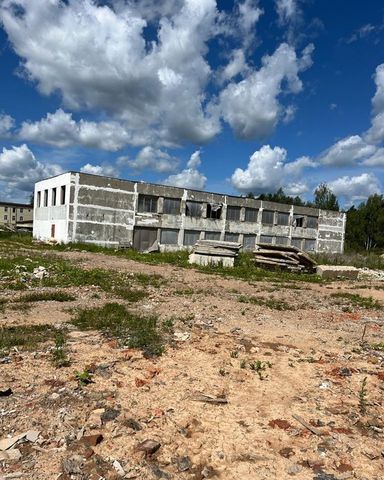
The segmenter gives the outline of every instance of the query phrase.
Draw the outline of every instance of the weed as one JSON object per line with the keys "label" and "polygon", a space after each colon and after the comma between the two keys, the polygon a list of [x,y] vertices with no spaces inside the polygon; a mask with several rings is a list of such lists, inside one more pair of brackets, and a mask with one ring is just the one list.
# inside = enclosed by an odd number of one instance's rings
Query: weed
{"label": "weed", "polygon": [[384,352],[384,342],[379,342],[381,343],[374,343],[369,345],[370,349],[378,351],[380,351]]}
{"label": "weed", "polygon": [[239,352],[238,350],[235,350],[230,352],[230,357],[233,358],[238,358]]}
{"label": "weed", "polygon": [[293,307],[286,302],[282,300],[274,299],[264,299],[260,297],[242,295],[238,297],[238,301],[242,303],[250,303],[255,305],[264,306],[268,307],[268,308],[282,311],[283,310],[293,310]]}
{"label": "weed", "polygon": [[100,307],[89,309],[78,310],[76,316],[72,319],[71,323],[82,330],[100,330],[105,334],[120,339],[123,344],[135,348],[142,348],[150,354],[157,355],[161,354],[163,350],[162,339],[160,334],[157,329],[157,321],[156,317],[149,317],[139,316],[128,311],[125,306],[117,303],[108,303]]}
{"label": "weed", "polygon": [[88,369],[84,369],[82,372],[78,371],[75,371],[75,377],[81,387],[89,385],[90,383],[94,383],[92,379],[92,374]]}
{"label": "weed", "polygon": [[247,365],[247,363],[245,359],[243,359],[240,363],[240,367],[241,369],[245,369]]}
{"label": "weed", "polygon": [[113,294],[127,301],[132,303],[137,302],[148,296],[149,295],[145,291],[141,290],[126,288],[118,288],[113,290]]}
{"label": "weed", "polygon": [[162,330],[167,333],[173,333],[174,327],[174,319],[172,318],[171,318],[164,320],[162,323]]}
{"label": "weed", "polygon": [[265,380],[268,376],[265,372],[267,368],[272,368],[272,364],[270,362],[266,362],[259,360],[255,360],[257,361],[250,362],[249,365],[250,369],[258,374],[260,380]]}
{"label": "weed", "polygon": [[382,309],[383,307],[381,303],[375,300],[371,297],[365,297],[355,294],[344,292],[336,292],[338,293],[333,293],[329,296],[338,300],[342,303],[344,301],[348,301],[351,306],[367,309]]}
{"label": "weed", "polygon": [[0,312],[3,312],[5,310],[5,306],[8,300],[4,298],[0,298]]}
{"label": "weed", "polygon": [[28,349],[35,349],[39,344],[51,339],[55,336],[56,330],[52,325],[42,324],[44,325],[25,325],[4,327],[0,328],[0,349],[8,350],[15,346],[20,347],[24,347]]}
{"label": "weed", "polygon": [[58,368],[65,367],[69,366],[70,362],[65,348],[66,340],[64,333],[61,331],[57,331],[55,338],[55,344],[53,349],[51,353],[52,355],[52,364]]}
{"label": "weed", "polygon": [[361,414],[365,416],[367,409],[367,389],[366,387],[367,377],[365,377],[362,382],[358,393],[359,399],[359,409]]}
{"label": "weed", "polygon": [[142,273],[135,273],[133,277],[137,282],[143,286],[147,287],[148,286],[152,286],[157,288],[161,286],[165,281],[163,277],[161,275],[155,274],[150,275]]}
{"label": "weed", "polygon": [[25,313],[31,310],[32,306],[31,304],[19,301],[15,303],[9,303],[9,307],[8,308],[14,311],[19,311]]}
{"label": "weed", "polygon": [[55,291],[53,292],[34,292],[27,294],[23,295],[14,301],[21,302],[25,303],[29,302],[52,301],[62,302],[73,301],[77,298],[65,292]]}
{"label": "weed", "polygon": [[224,368],[220,368],[219,371],[219,375],[224,376],[228,375],[227,374],[226,370]]}

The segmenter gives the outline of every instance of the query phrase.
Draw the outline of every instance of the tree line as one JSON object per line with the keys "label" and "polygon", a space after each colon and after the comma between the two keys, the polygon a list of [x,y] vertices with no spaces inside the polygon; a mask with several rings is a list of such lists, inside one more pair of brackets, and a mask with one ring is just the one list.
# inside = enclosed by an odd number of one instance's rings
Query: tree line
{"label": "tree line", "polygon": [[[346,210],[346,227],[345,246],[347,250],[359,251],[363,250],[367,251],[384,249],[384,195],[372,194],[366,201],[361,203],[357,206],[353,206]],[[313,201],[305,201],[298,196],[290,196],[285,194],[284,190],[280,188],[274,193],[267,193],[259,195],[256,199],[280,203],[337,211],[341,211],[337,197],[324,182],[315,189]],[[253,193],[248,193],[247,198],[256,198]]]}

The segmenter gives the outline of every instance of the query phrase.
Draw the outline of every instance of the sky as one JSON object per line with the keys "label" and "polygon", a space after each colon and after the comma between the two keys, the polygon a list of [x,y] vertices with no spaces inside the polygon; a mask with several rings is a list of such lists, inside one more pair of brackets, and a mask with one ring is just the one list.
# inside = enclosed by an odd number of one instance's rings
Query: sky
{"label": "sky", "polygon": [[0,0],[0,201],[24,201],[29,199],[35,181],[70,170],[237,195],[269,193],[282,187],[287,194],[310,199],[319,183],[327,183],[344,207],[363,202],[370,194],[383,193],[384,143],[384,2],[378,0],[190,0]]}

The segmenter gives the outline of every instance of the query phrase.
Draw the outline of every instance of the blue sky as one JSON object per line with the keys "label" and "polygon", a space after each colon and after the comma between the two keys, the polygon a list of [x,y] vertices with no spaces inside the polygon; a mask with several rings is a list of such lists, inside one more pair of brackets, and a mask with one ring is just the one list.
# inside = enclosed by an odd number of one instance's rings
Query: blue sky
{"label": "blue sky", "polygon": [[153,0],[0,0],[0,63],[0,198],[14,201],[28,199],[35,181],[68,170],[74,170],[235,194],[273,192],[282,186],[287,193],[309,199],[319,182],[327,182],[345,206],[363,201],[372,193],[382,193],[384,158],[384,5],[381,0],[360,1],[356,0],[164,0],[160,2]]}

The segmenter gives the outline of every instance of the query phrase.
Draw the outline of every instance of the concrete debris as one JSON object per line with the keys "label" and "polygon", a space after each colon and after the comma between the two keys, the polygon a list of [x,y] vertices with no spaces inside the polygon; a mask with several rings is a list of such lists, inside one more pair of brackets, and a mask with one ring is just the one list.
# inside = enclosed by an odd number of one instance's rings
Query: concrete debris
{"label": "concrete debris", "polygon": [[28,431],[10,438],[1,439],[0,442],[0,451],[4,451],[9,449],[19,441],[23,439],[32,442],[32,443],[36,441],[38,437],[40,432],[38,431],[30,430]]}
{"label": "concrete debris", "polygon": [[352,266],[345,266],[323,265],[318,265],[316,269],[316,273],[320,276],[325,279],[330,279],[345,278],[354,280],[358,278],[359,273],[359,269]]}
{"label": "concrete debris", "polygon": [[21,459],[22,457],[20,450],[15,448],[16,449],[11,449],[6,451],[0,452],[0,461],[16,461]]}
{"label": "concrete debris", "polygon": [[221,265],[224,267],[233,267],[236,256],[237,257],[242,245],[236,242],[231,242],[208,240],[198,240],[195,244],[189,257],[189,264],[196,264],[204,266],[211,265]]}
{"label": "concrete debris", "polygon": [[121,464],[116,460],[111,464],[119,476],[123,477],[125,476],[125,472]]}
{"label": "concrete debris", "polygon": [[33,277],[38,279],[42,279],[45,277],[49,276],[48,272],[45,267],[41,266],[37,267],[33,270]]}
{"label": "concrete debris", "polygon": [[191,334],[188,332],[175,332],[174,335],[174,339],[177,341],[181,341],[181,342],[189,340],[191,338]]}
{"label": "concrete debris", "polygon": [[75,454],[63,459],[62,463],[62,467],[64,472],[70,475],[75,474],[81,474],[81,472],[84,466],[83,458],[79,455]]}
{"label": "concrete debris", "polygon": [[256,246],[254,254],[255,262],[257,266],[261,266],[270,269],[282,269],[297,272],[306,272],[313,273],[315,269],[316,264],[310,256],[296,247],[292,246],[275,245],[260,243]]}

